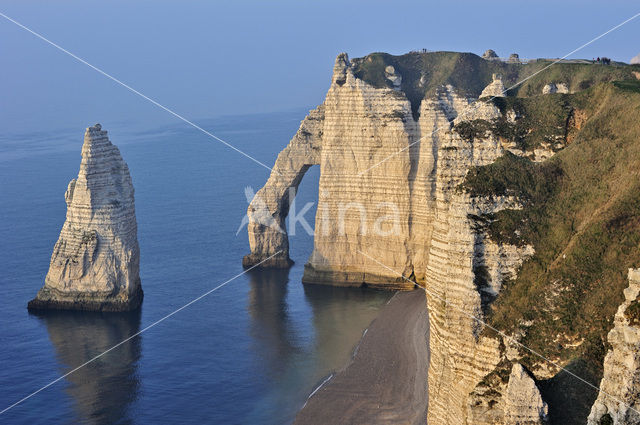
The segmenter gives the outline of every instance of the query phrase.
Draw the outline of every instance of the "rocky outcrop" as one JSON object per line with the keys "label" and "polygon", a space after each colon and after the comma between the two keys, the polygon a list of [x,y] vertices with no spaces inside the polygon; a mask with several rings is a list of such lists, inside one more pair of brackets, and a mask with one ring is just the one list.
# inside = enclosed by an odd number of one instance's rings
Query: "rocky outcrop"
{"label": "rocky outcrop", "polygon": [[569,93],[568,86],[564,83],[556,83],[558,84],[551,82],[553,83],[546,84],[543,88],[542,93],[545,94],[563,93],[564,94]]}
{"label": "rocky outcrop", "polygon": [[640,54],[639,54],[631,58],[629,63],[632,65],[636,64],[640,64]]}
{"label": "rocky outcrop", "polygon": [[483,53],[482,58],[487,60],[496,59],[498,58],[498,56],[494,50],[490,49],[488,49]]}
{"label": "rocky outcrop", "polygon": [[106,132],[97,124],[86,129],[82,151],[82,159],[78,176],[69,183],[65,196],[67,207],[66,220],[54,248],[44,286],[27,306],[31,309],[62,309],[116,311],[136,309],[143,299],[139,273],[139,251],[134,201],[134,191],[128,167],[122,158],[118,149],[109,140]]}
{"label": "rocky outcrop", "polygon": [[393,86],[394,89],[399,90],[401,86],[402,82],[402,76],[398,73],[396,71],[394,67],[390,65],[385,68],[385,78],[391,82]]}
{"label": "rocky outcrop", "polygon": [[492,83],[487,86],[481,93],[480,98],[489,97],[504,97],[506,94],[506,90],[504,84],[503,84],[501,75],[497,74],[493,74],[492,79]]}
{"label": "rocky outcrop", "polygon": [[[502,282],[512,277],[524,259],[534,252],[530,246],[518,247],[505,244],[498,245],[489,240],[478,218],[505,208],[519,208],[517,199],[509,197],[475,198],[457,189],[471,167],[490,164],[503,154],[506,148],[496,136],[489,133],[482,137],[466,140],[454,132],[448,132],[441,142],[438,153],[438,166],[436,171],[435,212],[425,281],[430,317],[430,341],[431,355],[429,377],[429,423],[439,424],[492,423],[484,418],[469,419],[466,414],[470,401],[469,396],[480,382],[498,366],[504,356],[500,340],[482,335],[484,308],[500,290]],[[493,104],[481,103],[461,112],[455,123],[479,119],[490,120],[496,118],[501,114]]]}
{"label": "rocky outcrop", "polygon": [[504,406],[504,424],[540,424],[546,422],[548,414],[548,406],[542,399],[540,392],[531,376],[519,363],[514,363],[506,390],[506,394]]}
{"label": "rocky outcrop", "polygon": [[611,347],[605,358],[603,379],[600,384],[600,392],[593,406],[588,419],[588,425],[599,425],[605,423],[620,425],[640,424],[640,269],[630,269],[628,274],[629,286],[624,291],[625,300],[619,307],[614,319],[614,326],[608,335],[608,341]]}
{"label": "rocky outcrop", "polygon": [[505,380],[496,374],[492,374],[485,378],[474,390],[470,395],[467,414],[467,423],[475,425],[535,425],[548,423],[548,406],[544,401],[533,377],[520,363],[515,362]]}

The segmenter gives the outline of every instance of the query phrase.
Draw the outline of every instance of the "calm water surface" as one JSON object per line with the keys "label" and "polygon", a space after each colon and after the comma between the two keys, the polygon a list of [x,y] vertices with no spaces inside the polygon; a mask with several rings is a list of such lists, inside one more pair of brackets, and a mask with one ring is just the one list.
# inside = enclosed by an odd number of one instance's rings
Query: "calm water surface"
{"label": "calm water surface", "polygon": [[[41,315],[28,314],[26,304],[43,284],[52,249],[65,218],[64,194],[69,180],[77,176],[84,128],[0,137],[0,411],[8,406],[242,271],[240,258],[249,251],[245,229],[235,236],[247,206],[243,188],[250,186],[257,190],[267,179],[269,171],[188,127],[177,125],[142,131],[130,123],[102,123],[130,166],[135,189],[141,253],[141,276],[145,297],[142,310],[129,314],[101,314],[54,312]],[[378,291],[301,285],[302,267],[312,249],[312,239],[299,226],[291,240],[294,267],[289,270],[253,271],[241,277],[0,416],[1,423],[93,423],[143,424],[174,423],[275,424],[290,423],[313,389],[334,370],[346,364],[363,331],[392,294]],[[273,164],[276,156],[295,132],[305,111],[289,113],[231,117],[203,122],[204,127],[267,164]],[[318,169],[314,166],[303,181],[297,203],[317,200]],[[315,208],[305,216],[313,226]]]}

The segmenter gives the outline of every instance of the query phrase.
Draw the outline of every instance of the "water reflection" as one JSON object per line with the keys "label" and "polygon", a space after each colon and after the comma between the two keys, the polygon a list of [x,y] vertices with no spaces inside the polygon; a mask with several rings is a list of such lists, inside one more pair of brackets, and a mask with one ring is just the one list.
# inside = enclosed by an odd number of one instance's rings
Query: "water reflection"
{"label": "water reflection", "polygon": [[342,368],[348,362],[355,345],[359,341],[363,331],[375,317],[381,306],[391,297],[393,293],[361,288],[345,288],[317,285],[303,285],[296,279],[290,282],[290,270],[275,269],[251,270],[249,277],[248,311],[251,320],[249,328],[255,365],[253,384],[261,395],[252,401],[253,408],[239,422],[244,423],[279,424],[291,423],[313,389],[330,374]]}
{"label": "water reflection", "polygon": [[304,285],[305,296],[312,309],[312,319],[315,331],[315,348],[322,363],[317,366],[321,369],[339,369],[345,365],[345,360],[352,354],[354,341],[359,341],[364,330],[376,316],[381,306],[389,300],[394,293],[387,291],[380,291],[364,288],[340,287],[321,285]]}
{"label": "water reflection", "polygon": [[290,269],[266,269],[262,270],[251,270],[250,275],[250,290],[248,298],[248,308],[251,319],[251,335],[256,345],[257,350],[261,355],[261,361],[265,363],[265,371],[272,375],[277,376],[284,372],[289,358],[299,351],[294,342],[295,338],[294,327],[289,316],[287,301],[289,274]]}
{"label": "water reflection", "polygon": [[[128,407],[138,396],[140,385],[137,372],[141,349],[140,337],[136,337],[65,378],[68,384],[65,390],[72,398],[77,416],[74,421],[90,424],[107,424],[111,423],[126,424],[132,423]],[[37,315],[46,325],[50,340],[54,347],[59,362],[62,368],[61,372],[65,373],[110,348],[140,330],[140,310],[129,313],[107,314],[80,312],[51,311]]]}

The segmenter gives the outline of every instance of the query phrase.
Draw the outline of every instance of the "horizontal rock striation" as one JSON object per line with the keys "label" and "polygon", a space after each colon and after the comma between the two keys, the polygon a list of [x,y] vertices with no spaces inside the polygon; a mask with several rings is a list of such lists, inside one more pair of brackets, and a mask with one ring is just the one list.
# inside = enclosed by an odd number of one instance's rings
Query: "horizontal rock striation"
{"label": "horizontal rock striation", "polygon": [[625,300],[620,306],[615,316],[613,329],[608,333],[608,341],[611,347],[604,360],[604,374],[600,386],[600,392],[593,406],[588,419],[588,425],[597,425],[608,423],[619,425],[640,424],[640,269],[629,269],[629,286],[624,292]]}
{"label": "horizontal rock striation", "polygon": [[285,220],[289,211],[289,206],[295,195],[299,184],[307,170],[312,166],[320,163],[321,141],[324,116],[324,106],[320,106],[310,112],[289,144],[278,156],[266,185],[258,191],[249,205],[247,214],[249,218],[248,231],[251,253],[243,257],[243,267],[250,267],[258,264],[262,267],[288,267],[293,263],[289,256],[288,236],[286,232]]}
{"label": "horizontal rock striation", "polygon": [[67,207],[66,220],[54,248],[44,286],[28,305],[29,309],[60,309],[114,311],[132,310],[139,306],[143,296],[139,274],[139,251],[134,201],[134,191],[128,167],[122,158],[118,149],[109,140],[106,131],[102,130],[99,123],[86,129],[82,151],[82,159],[78,177],[69,183],[65,196]]}

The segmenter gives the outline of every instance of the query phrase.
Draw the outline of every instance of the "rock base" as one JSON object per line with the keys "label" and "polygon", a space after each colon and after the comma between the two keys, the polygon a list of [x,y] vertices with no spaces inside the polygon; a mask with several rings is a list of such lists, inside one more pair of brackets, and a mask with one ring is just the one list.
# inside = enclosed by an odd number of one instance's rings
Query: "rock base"
{"label": "rock base", "polygon": [[102,296],[98,294],[77,293],[73,294],[64,294],[47,289],[42,289],[33,300],[29,301],[27,308],[31,311],[56,310],[77,310],[107,312],[122,312],[135,310],[139,308],[143,299],[143,291],[138,281],[137,291],[129,297],[119,294],[115,296]]}
{"label": "rock base", "polygon": [[400,277],[395,278],[368,273],[364,273],[358,270],[327,270],[319,269],[309,264],[305,264],[302,282],[306,284],[318,284],[335,286],[356,287],[361,287],[365,286],[377,289],[392,290],[411,290],[415,289],[415,285],[411,282]]}
{"label": "rock base", "polygon": [[256,266],[259,268],[287,268],[291,267],[295,263],[287,256],[275,256],[265,261],[265,257],[253,254],[249,254],[243,257],[242,264],[244,268],[248,268]]}

